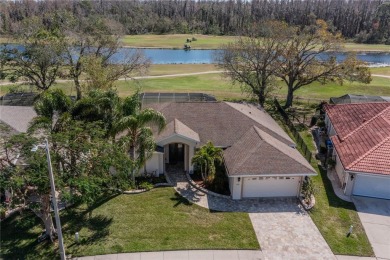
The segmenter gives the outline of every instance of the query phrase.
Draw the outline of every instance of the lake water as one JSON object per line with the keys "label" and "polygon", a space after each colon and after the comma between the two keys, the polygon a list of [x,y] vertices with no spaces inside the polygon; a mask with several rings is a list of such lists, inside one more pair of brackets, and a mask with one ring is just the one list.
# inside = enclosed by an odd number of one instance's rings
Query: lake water
{"label": "lake water", "polygon": [[[141,49],[147,57],[151,59],[154,64],[210,64],[215,62],[213,57],[217,54],[218,50],[191,50],[161,49]],[[379,67],[390,66],[390,52],[362,52],[357,54],[357,57],[363,61],[368,62],[370,67]],[[140,49],[125,48],[121,48],[118,53],[113,56],[112,61],[116,63],[121,63],[128,54],[135,51]],[[335,54],[338,61],[342,61],[347,57],[348,53],[340,52]],[[24,46],[18,45],[8,45],[9,48],[16,48],[20,49]],[[323,54],[320,58],[326,58],[328,54]]]}
{"label": "lake water", "polygon": [[[209,64],[214,62],[213,59],[214,55],[219,51],[217,50],[191,50],[187,51],[183,50],[161,49],[142,49],[147,57],[151,59],[154,64]],[[357,54],[357,57],[361,60],[369,63],[373,67],[377,67],[390,66],[390,52],[362,52]],[[134,49],[128,48],[123,48],[114,58],[115,62],[120,62],[121,58],[124,55],[129,52],[134,51]],[[347,57],[348,53],[339,52],[341,53],[336,53],[337,60],[340,61],[344,60]],[[322,57],[326,58],[326,53]]]}

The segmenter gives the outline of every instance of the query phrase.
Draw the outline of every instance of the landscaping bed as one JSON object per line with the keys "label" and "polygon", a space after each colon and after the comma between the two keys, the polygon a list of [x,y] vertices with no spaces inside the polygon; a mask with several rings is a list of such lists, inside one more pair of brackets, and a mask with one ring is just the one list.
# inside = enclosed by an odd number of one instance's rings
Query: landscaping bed
{"label": "landscaping bed", "polygon": [[216,165],[216,173],[214,178],[212,182],[206,182],[202,180],[201,174],[199,170],[195,170],[193,174],[191,175],[190,176],[195,183],[201,187],[218,194],[230,196],[229,181],[227,176],[226,173],[224,165],[223,164],[221,165]]}

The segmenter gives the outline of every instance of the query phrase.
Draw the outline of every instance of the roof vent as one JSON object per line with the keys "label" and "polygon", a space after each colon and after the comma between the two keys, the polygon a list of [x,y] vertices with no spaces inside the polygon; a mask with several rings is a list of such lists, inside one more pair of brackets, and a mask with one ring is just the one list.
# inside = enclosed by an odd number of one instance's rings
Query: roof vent
{"label": "roof vent", "polygon": [[364,116],[363,119],[363,123],[367,121],[367,120]]}

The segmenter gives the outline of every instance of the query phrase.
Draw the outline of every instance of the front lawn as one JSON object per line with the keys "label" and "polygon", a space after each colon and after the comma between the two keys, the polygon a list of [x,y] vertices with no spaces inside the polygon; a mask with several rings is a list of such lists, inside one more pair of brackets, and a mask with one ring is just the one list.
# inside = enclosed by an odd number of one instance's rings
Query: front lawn
{"label": "front lawn", "polygon": [[[78,256],[94,255],[127,252],[198,249],[260,249],[256,237],[247,213],[229,213],[213,212],[190,203],[179,195],[171,188],[160,188],[136,195],[120,195],[96,205],[90,217],[88,212],[83,208],[70,209],[66,212],[62,212],[61,218],[67,255]],[[23,217],[16,216],[1,223],[1,257],[8,259],[52,259],[56,254],[54,246],[46,243],[37,244],[36,239],[42,230],[40,222],[32,213],[25,213]],[[74,232],[80,232],[80,244],[74,243]]]}

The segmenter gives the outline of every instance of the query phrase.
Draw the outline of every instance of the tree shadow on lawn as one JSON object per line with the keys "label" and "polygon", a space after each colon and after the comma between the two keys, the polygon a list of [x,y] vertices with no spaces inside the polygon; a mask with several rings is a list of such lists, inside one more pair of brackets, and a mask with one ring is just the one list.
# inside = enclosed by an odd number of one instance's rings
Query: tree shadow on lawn
{"label": "tree shadow on lawn", "polygon": [[[36,259],[55,259],[58,255],[58,251],[57,240],[54,245],[48,240],[38,243],[37,240],[38,237],[44,229],[43,223],[32,211],[26,210],[21,214],[17,214],[1,222],[1,257],[5,259],[23,259],[27,258]],[[64,237],[65,247],[70,249],[74,247],[72,251],[77,251],[77,245],[86,245],[101,241],[109,235],[109,228],[112,223],[113,218],[102,215],[90,216],[92,211],[120,194],[116,194],[109,196],[104,196],[93,205],[87,209],[80,208],[81,205],[74,205],[60,212],[61,224]],[[79,244],[70,244],[65,242],[73,241],[75,232],[79,232],[83,228],[87,228],[89,231],[88,237],[81,239]]]}
{"label": "tree shadow on lawn", "polygon": [[356,209],[353,203],[352,202],[348,202],[343,200],[338,197],[337,196],[334,191],[331,182],[328,178],[327,175],[327,171],[322,166],[318,165],[318,167],[320,174],[324,187],[328,202],[330,206],[339,208],[343,208],[356,211]]}
{"label": "tree shadow on lawn", "polygon": [[[102,215],[98,215],[92,216],[93,210],[97,208],[106,203],[121,194],[115,194],[110,196],[105,196],[89,207],[86,210],[76,206],[68,209],[62,217],[63,219],[63,233],[74,235],[77,231],[78,232],[83,228],[88,228],[92,234],[87,237],[80,240],[80,244],[91,244],[104,238],[109,235],[109,228],[113,221],[113,218]],[[72,243],[69,247],[75,246]]]}
{"label": "tree shadow on lawn", "polygon": [[[38,228],[40,231],[43,231],[43,222],[31,211],[25,211],[21,214],[18,213],[1,222],[1,259],[24,259],[32,256],[36,259],[42,258],[51,259],[55,259],[58,253],[57,248],[54,250],[53,244],[48,240],[38,243],[37,239],[41,232],[34,232],[33,230]],[[39,229],[42,227],[42,230]]]}
{"label": "tree shadow on lawn", "polygon": [[[173,206],[173,207],[177,207],[182,204],[186,206],[192,206],[193,204],[186,198],[181,195],[177,192],[175,192],[174,197],[171,197],[170,200],[174,202],[176,202]],[[193,194],[191,197],[194,197]],[[185,191],[184,188],[183,191]],[[188,194],[191,195],[191,193]],[[192,199],[194,198],[190,198]]]}

